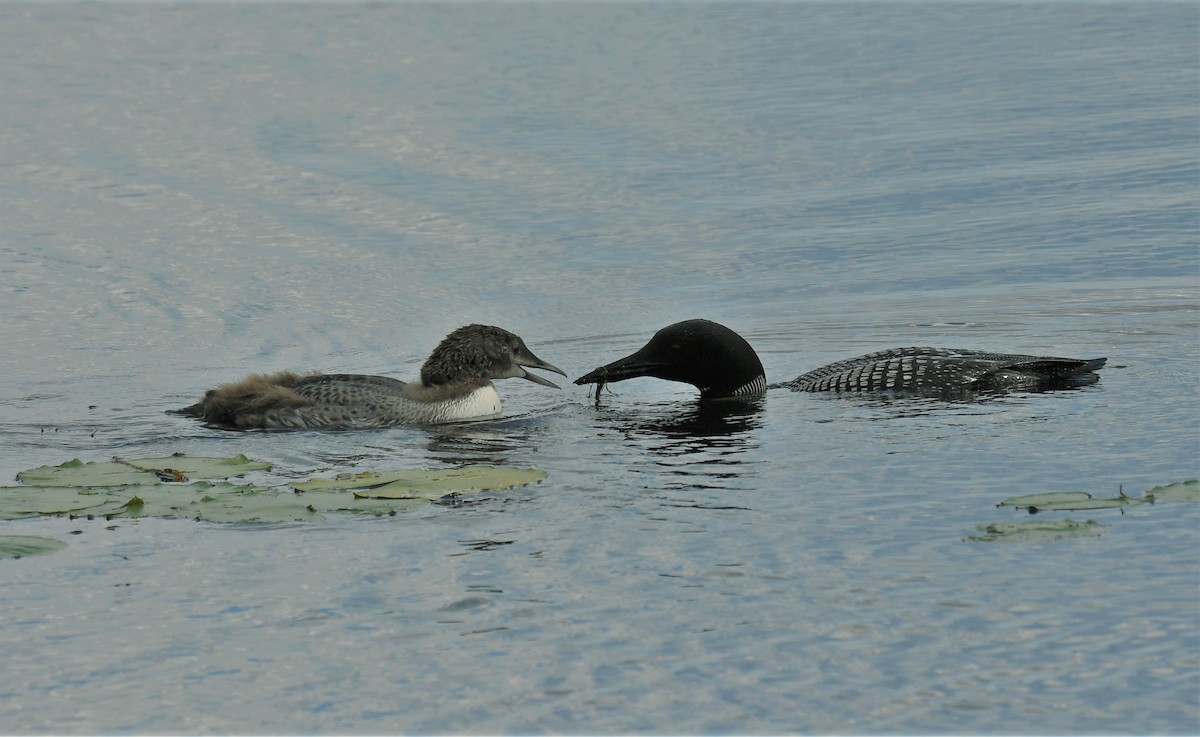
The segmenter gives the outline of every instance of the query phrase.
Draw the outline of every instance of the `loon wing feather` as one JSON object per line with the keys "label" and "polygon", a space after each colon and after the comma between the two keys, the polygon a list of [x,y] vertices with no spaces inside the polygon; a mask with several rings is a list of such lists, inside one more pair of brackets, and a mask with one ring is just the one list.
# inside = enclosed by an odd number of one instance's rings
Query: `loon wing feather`
{"label": "loon wing feather", "polygon": [[800,391],[817,392],[893,391],[906,393],[931,394],[1041,387],[1058,382],[1085,381],[1084,376],[1103,366],[1106,359],[1085,360],[998,353],[967,349],[942,349],[922,347],[911,347],[885,350],[833,363],[803,374],[784,386]]}
{"label": "loon wing feather", "polygon": [[298,394],[319,403],[357,402],[372,398],[395,397],[402,396],[407,382],[384,376],[349,374],[323,374],[305,377],[291,389]]}

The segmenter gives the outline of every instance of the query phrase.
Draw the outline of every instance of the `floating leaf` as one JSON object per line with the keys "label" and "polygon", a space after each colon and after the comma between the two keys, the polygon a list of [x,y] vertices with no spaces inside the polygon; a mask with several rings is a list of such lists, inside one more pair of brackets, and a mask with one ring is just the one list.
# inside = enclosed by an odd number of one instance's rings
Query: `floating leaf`
{"label": "floating leaf", "polygon": [[95,488],[19,486],[0,487],[0,519],[14,519],[37,516],[65,516],[185,518],[218,522],[283,522],[317,519],[324,513],[341,512],[380,515],[426,505],[424,500],[385,500],[357,499],[351,494],[297,494],[286,488],[272,489],[250,484],[198,481],[187,485],[155,484]]}
{"label": "floating leaf", "polygon": [[[0,520],[43,515],[186,518],[218,522],[284,522],[314,519],[328,513],[393,514],[401,510],[427,506],[427,499],[438,499],[450,493],[511,488],[541,480],[547,475],[539,470],[479,466],[454,469],[408,470],[385,473],[344,474],[336,479],[316,479],[294,485],[299,491],[324,493],[297,493],[287,488],[270,488],[221,480],[165,484],[154,474],[165,471],[168,481],[186,474],[218,479],[269,468],[269,464],[251,461],[244,456],[229,458],[207,458],[176,455],[163,458],[128,460],[118,458],[112,463],[84,463],[76,459],[56,467],[46,466],[21,472],[17,478],[32,485],[0,487]],[[356,493],[338,493],[352,488]]]}
{"label": "floating leaf", "polygon": [[381,479],[381,474],[374,472],[363,472],[361,473],[347,473],[339,474],[332,479],[324,478],[314,478],[307,481],[291,483],[293,489],[300,492],[315,491],[334,491],[361,488],[370,488],[374,486],[381,486],[389,483],[390,479]]}
{"label": "floating leaf", "polygon": [[1089,510],[1115,508],[1123,508],[1153,501],[1145,497],[1137,498],[1122,495],[1114,498],[1090,499],[1076,502],[1066,501],[1047,503],[1034,507],[1029,508],[1030,512],[1066,511]]}
{"label": "floating leaf", "polygon": [[0,559],[9,558],[18,558],[51,553],[64,549],[68,547],[66,543],[55,539],[37,536],[13,535],[0,535]]}
{"label": "floating leaf", "polygon": [[351,494],[295,494],[299,500],[312,505],[313,510],[320,512],[344,512],[379,516],[405,510],[424,508],[429,506],[427,500],[410,498],[398,499],[377,499],[361,498]]}
{"label": "floating leaf", "polygon": [[19,472],[16,479],[20,482],[33,485],[62,487],[66,486],[97,487],[159,483],[153,473],[135,468],[124,463],[104,462],[91,462],[85,463],[77,458],[57,466],[44,466]]}
{"label": "floating leaf", "polygon": [[270,463],[250,460],[244,454],[228,458],[188,456],[184,454],[175,454],[167,457],[136,459],[125,461],[130,466],[144,470],[177,471],[188,477],[196,479],[221,479],[244,475],[252,471],[268,470],[272,467]]}
{"label": "floating leaf", "polygon": [[427,506],[425,501],[404,500],[385,502],[355,499],[352,494],[298,494],[286,489],[264,489],[252,486],[236,487],[230,484],[213,486],[199,501],[187,507],[187,516],[214,522],[283,522],[319,519],[326,513],[353,513],[380,516],[407,509]]}
{"label": "floating leaf", "polygon": [[1192,480],[1156,487],[1145,492],[1144,496],[1151,498],[1154,502],[1165,501],[1194,502],[1200,501],[1200,480]]}
{"label": "floating leaf", "polygon": [[[117,511],[127,498],[121,499],[111,495],[111,490],[90,489],[75,487],[13,486],[0,488],[0,519],[15,519],[47,515],[65,515],[80,516],[90,514],[101,516]],[[126,489],[130,487],[111,487],[111,489]]]}
{"label": "floating leaf", "polygon": [[1116,497],[1095,499],[1091,494],[1081,491],[1053,492],[1012,497],[999,502],[997,506],[1011,506],[1019,508],[1028,508],[1031,513],[1050,511],[1065,511],[1119,508],[1142,504],[1168,501],[1193,502],[1200,501],[1200,480],[1192,480],[1155,487],[1147,491],[1140,497],[1131,497],[1121,493]]}
{"label": "floating leaf", "polygon": [[1084,537],[1091,537],[1101,535],[1105,526],[1092,520],[1081,522],[1066,520],[1031,521],[1012,523],[995,523],[976,526],[975,530],[985,534],[970,536],[964,540],[978,542],[1044,542]]}
{"label": "floating leaf", "polygon": [[313,479],[308,481],[293,483],[292,487],[301,492],[318,491],[353,490],[354,496],[363,499],[436,499],[453,492],[472,492],[506,489],[529,484],[546,478],[545,472],[536,469],[501,467],[481,465],[452,469],[412,469],[378,473],[374,472],[340,475],[333,479]]}
{"label": "floating leaf", "polygon": [[1112,498],[1093,498],[1091,494],[1080,491],[1071,491],[1067,492],[1053,492],[1013,497],[1004,500],[996,506],[1011,506],[1019,508],[1027,508],[1031,514],[1052,511],[1069,511],[1119,508],[1153,502],[1154,498],[1148,494],[1141,497],[1130,497],[1123,494]]}
{"label": "floating leaf", "polygon": [[1091,499],[1093,495],[1082,491],[1064,491],[1062,492],[1051,492],[1011,497],[1004,500],[997,504],[998,507],[1007,506],[1012,506],[1021,508],[1035,506],[1040,508],[1045,504],[1073,501],[1081,501]]}
{"label": "floating leaf", "polygon": [[126,501],[111,517],[152,517],[181,518],[225,522],[283,522],[308,519],[313,519],[315,515],[306,509],[294,493],[248,484],[235,484],[225,481],[214,483],[201,481],[183,486],[166,485],[137,489],[134,497]]}

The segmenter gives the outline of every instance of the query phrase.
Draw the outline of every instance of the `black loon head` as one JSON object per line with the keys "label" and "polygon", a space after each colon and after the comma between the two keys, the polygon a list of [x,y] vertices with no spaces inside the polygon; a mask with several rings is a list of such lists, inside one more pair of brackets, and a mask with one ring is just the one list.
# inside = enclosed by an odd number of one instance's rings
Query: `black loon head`
{"label": "black loon head", "polygon": [[426,387],[439,386],[460,382],[485,382],[491,379],[510,378],[523,378],[542,385],[559,388],[556,384],[535,374],[528,373],[524,368],[536,368],[550,371],[566,376],[562,370],[536,357],[526,346],[519,336],[497,327],[473,324],[454,330],[436,347],[421,369],[421,381]]}
{"label": "black loon head", "polygon": [[574,384],[605,383],[645,376],[688,383],[698,387],[702,400],[760,395],[766,390],[765,372],[756,353],[744,338],[725,326],[704,319],[695,319],[672,324],[658,331],[646,345],[631,355],[594,370],[575,380]]}

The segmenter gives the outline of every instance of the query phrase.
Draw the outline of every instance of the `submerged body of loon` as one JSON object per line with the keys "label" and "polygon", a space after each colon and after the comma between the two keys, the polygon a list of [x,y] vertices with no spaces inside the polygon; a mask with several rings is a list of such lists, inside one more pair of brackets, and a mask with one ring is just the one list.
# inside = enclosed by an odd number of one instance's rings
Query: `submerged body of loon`
{"label": "submerged body of loon", "polygon": [[383,376],[344,374],[298,374],[290,372],[254,376],[210,390],[202,400],[179,411],[203,419],[207,425],[228,429],[374,428],[405,424],[439,423],[500,417],[501,403],[491,380],[517,377],[558,389],[553,383],[524,369],[539,368],[566,376],[562,370],[536,357],[518,336],[496,327],[470,324],[452,332],[436,347],[421,369],[420,381],[406,382]]}
{"label": "submerged body of loon", "polygon": [[791,381],[768,386],[758,355],[744,338],[729,328],[707,320],[688,320],[662,328],[637,352],[592,371],[574,381],[578,384],[600,384],[644,376],[683,382],[698,387],[702,400],[758,396],[768,388],[785,387],[798,391],[881,392],[930,397],[959,397],[1011,391],[1036,391],[1083,386],[1099,380],[1095,371],[1104,366],[1106,358],[1078,359],[987,352],[967,349],[895,348],[833,363],[803,374]]}

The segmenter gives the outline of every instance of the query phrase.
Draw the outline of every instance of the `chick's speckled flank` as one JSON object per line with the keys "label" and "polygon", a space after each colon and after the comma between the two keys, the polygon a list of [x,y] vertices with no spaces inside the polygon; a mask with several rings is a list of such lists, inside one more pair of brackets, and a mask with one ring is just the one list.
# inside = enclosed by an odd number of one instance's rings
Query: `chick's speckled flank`
{"label": "chick's speckled flank", "polygon": [[497,327],[472,324],[453,331],[434,350],[422,367],[420,382],[406,382],[383,376],[347,374],[300,374],[289,372],[254,376],[208,391],[203,399],[179,412],[200,418],[208,425],[227,429],[374,428],[405,424],[438,423],[499,417],[502,406],[491,379],[521,378],[557,389],[557,385],[524,369],[533,367],[566,375],[558,368],[536,357],[518,336]]}
{"label": "chick's speckled flank", "polygon": [[900,348],[885,350],[829,364],[781,384],[767,385],[760,359],[746,340],[728,327],[706,320],[688,320],[662,328],[637,352],[599,368],[575,380],[576,384],[615,382],[644,375],[696,385],[702,399],[718,399],[760,395],[769,388],[784,387],[798,391],[819,392],[885,392],[928,397],[965,397],[975,394],[1072,388],[1093,383],[1100,377],[1094,372],[1105,365],[1106,358],[1078,359],[997,353],[966,349]]}

